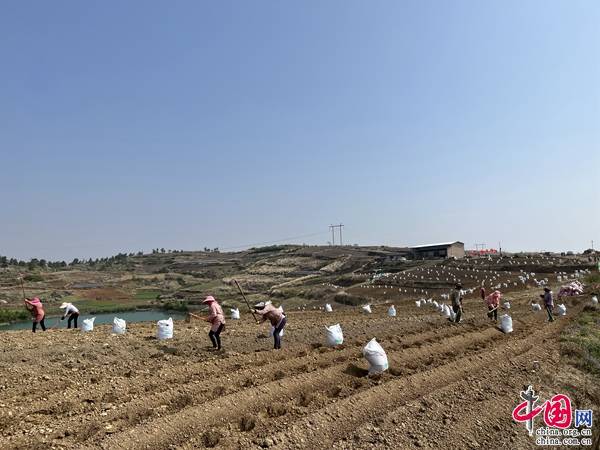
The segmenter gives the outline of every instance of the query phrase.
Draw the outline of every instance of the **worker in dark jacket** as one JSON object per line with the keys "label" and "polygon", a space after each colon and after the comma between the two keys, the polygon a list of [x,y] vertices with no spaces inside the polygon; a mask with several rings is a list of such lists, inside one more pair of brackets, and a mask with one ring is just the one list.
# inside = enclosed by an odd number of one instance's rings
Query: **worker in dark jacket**
{"label": "worker in dark jacket", "polygon": [[455,290],[451,293],[452,307],[455,314],[455,323],[460,323],[463,311],[462,306],[462,302],[464,294],[462,290],[462,286],[459,282],[455,287]]}
{"label": "worker in dark jacket", "polygon": [[552,292],[549,288],[545,287],[544,290],[544,294],[539,295],[543,298],[545,307],[548,315],[548,319],[549,323],[554,321],[553,314],[553,296]]}

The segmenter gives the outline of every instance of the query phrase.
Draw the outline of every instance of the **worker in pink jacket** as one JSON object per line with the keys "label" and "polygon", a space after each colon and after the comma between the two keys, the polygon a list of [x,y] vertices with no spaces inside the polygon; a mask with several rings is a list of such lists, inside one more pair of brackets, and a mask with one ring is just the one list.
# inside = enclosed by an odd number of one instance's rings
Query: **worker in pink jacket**
{"label": "worker in pink jacket", "polygon": [[207,296],[203,303],[208,305],[209,313],[205,320],[211,324],[211,329],[209,333],[209,337],[211,340],[214,349],[221,350],[221,345],[220,334],[224,328],[225,324],[225,318],[221,307],[213,296]]}
{"label": "worker in pink jacket", "polygon": [[254,312],[260,315],[263,319],[259,323],[269,320],[274,329],[273,328],[274,345],[274,349],[281,349],[281,334],[287,322],[287,320],[282,308],[276,308],[269,302],[261,302],[255,305]]}
{"label": "worker in pink jacket", "polygon": [[492,319],[497,323],[497,319],[498,309],[501,297],[501,292],[497,290],[494,291],[485,298],[486,305],[488,306],[488,312],[487,314],[491,321]]}
{"label": "worker in pink jacket", "polygon": [[37,324],[39,323],[43,331],[46,331],[44,320],[45,314],[42,303],[39,298],[36,297],[32,299],[24,299],[25,304],[27,308],[32,314],[33,323],[32,328],[32,332],[36,333]]}

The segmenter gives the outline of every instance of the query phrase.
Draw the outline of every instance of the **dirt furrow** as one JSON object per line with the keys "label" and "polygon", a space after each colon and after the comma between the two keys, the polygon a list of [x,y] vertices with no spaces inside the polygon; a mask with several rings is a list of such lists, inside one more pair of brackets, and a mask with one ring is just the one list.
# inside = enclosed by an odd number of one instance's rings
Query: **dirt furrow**
{"label": "dirt furrow", "polygon": [[329,446],[362,423],[396,407],[411,399],[417,398],[448,383],[490,366],[500,357],[512,357],[526,352],[535,345],[535,341],[552,334],[556,328],[539,330],[524,338],[507,340],[501,345],[493,349],[480,351],[480,354],[465,357],[429,371],[420,372],[403,379],[390,382],[343,400],[312,414],[290,426],[288,430],[275,436],[274,442],[285,443],[286,448],[321,448]]}
{"label": "dirt furrow", "polygon": [[[185,409],[177,413],[143,425],[122,435],[118,435],[113,439],[126,440],[131,445],[137,445],[141,448],[154,442],[159,449],[163,438],[172,443],[183,436],[197,434],[199,427],[215,426],[224,422],[233,422],[244,415],[253,415],[275,403],[293,402],[306,392],[314,390],[318,386],[333,386],[338,383],[349,362],[362,360],[361,354],[357,354],[354,358],[311,373],[303,373],[239,392],[234,396],[225,396],[199,406]],[[430,357],[447,352],[448,342],[426,344],[415,352],[410,348],[398,351],[398,361],[414,358],[417,351]],[[499,334],[496,329],[488,329],[481,332],[477,331],[456,338],[456,342],[465,347],[470,343],[483,344]],[[141,444],[135,440],[142,436],[147,436]],[[152,431],[157,429],[161,431],[157,437]],[[392,362],[395,357],[392,350]],[[111,442],[113,436],[106,441]]]}
{"label": "dirt furrow", "polygon": [[[332,447],[337,450],[349,449],[437,447],[441,440],[460,437],[462,444],[455,448],[528,448],[533,445],[522,425],[513,423],[510,415],[523,385],[534,384],[538,390],[550,392],[549,383],[551,368],[534,368],[533,360],[558,361],[558,352],[549,347],[533,345],[527,352],[498,364],[472,372],[466,377],[444,385],[418,399],[411,400],[390,412],[371,418],[369,422],[360,426],[350,436],[339,439]],[[511,430],[501,434],[500,430]]]}

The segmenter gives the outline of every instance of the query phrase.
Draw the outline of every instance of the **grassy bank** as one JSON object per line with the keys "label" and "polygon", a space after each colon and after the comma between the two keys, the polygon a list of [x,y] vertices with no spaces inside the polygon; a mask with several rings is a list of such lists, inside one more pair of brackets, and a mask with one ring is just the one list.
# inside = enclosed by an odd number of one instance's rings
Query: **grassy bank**
{"label": "grassy bank", "polygon": [[[110,299],[83,299],[72,296],[61,298],[61,302],[67,302],[72,303],[79,309],[82,314],[90,314],[113,313],[131,311],[139,309],[156,307],[150,304],[147,298],[142,298],[120,299],[116,300]],[[57,304],[50,307],[46,308],[46,312],[50,315],[62,315],[63,310],[59,309]]]}
{"label": "grassy bank", "polygon": [[600,307],[588,305],[584,309],[579,318],[570,326],[564,331],[561,337],[561,354],[568,362],[582,370],[596,375],[600,375]]}
{"label": "grassy bank", "polygon": [[0,311],[0,323],[8,323],[18,321],[26,320],[31,318],[31,314],[23,308],[24,309],[14,309],[2,308]]}

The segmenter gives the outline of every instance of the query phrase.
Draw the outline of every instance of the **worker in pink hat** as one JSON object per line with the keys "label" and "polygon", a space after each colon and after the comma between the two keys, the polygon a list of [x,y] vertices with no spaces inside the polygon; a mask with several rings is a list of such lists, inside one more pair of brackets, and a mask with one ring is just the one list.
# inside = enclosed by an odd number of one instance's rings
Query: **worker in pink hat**
{"label": "worker in pink hat", "polygon": [[44,320],[45,314],[43,306],[39,298],[36,297],[30,300],[28,299],[24,299],[27,309],[31,312],[33,321],[32,332],[36,333],[37,324],[39,323],[43,331],[46,331]]}
{"label": "worker in pink hat", "polygon": [[203,303],[208,305],[209,313],[205,320],[211,323],[211,329],[209,333],[209,337],[211,340],[214,349],[221,350],[221,345],[220,334],[224,328],[225,324],[225,319],[223,311],[221,307],[213,296],[207,296]]}
{"label": "worker in pink hat", "polygon": [[254,306],[254,312],[260,315],[262,319],[259,323],[269,320],[273,328],[274,345],[274,349],[281,349],[281,335],[286,324],[287,320],[282,308],[283,307],[276,308],[269,302],[260,302]]}

